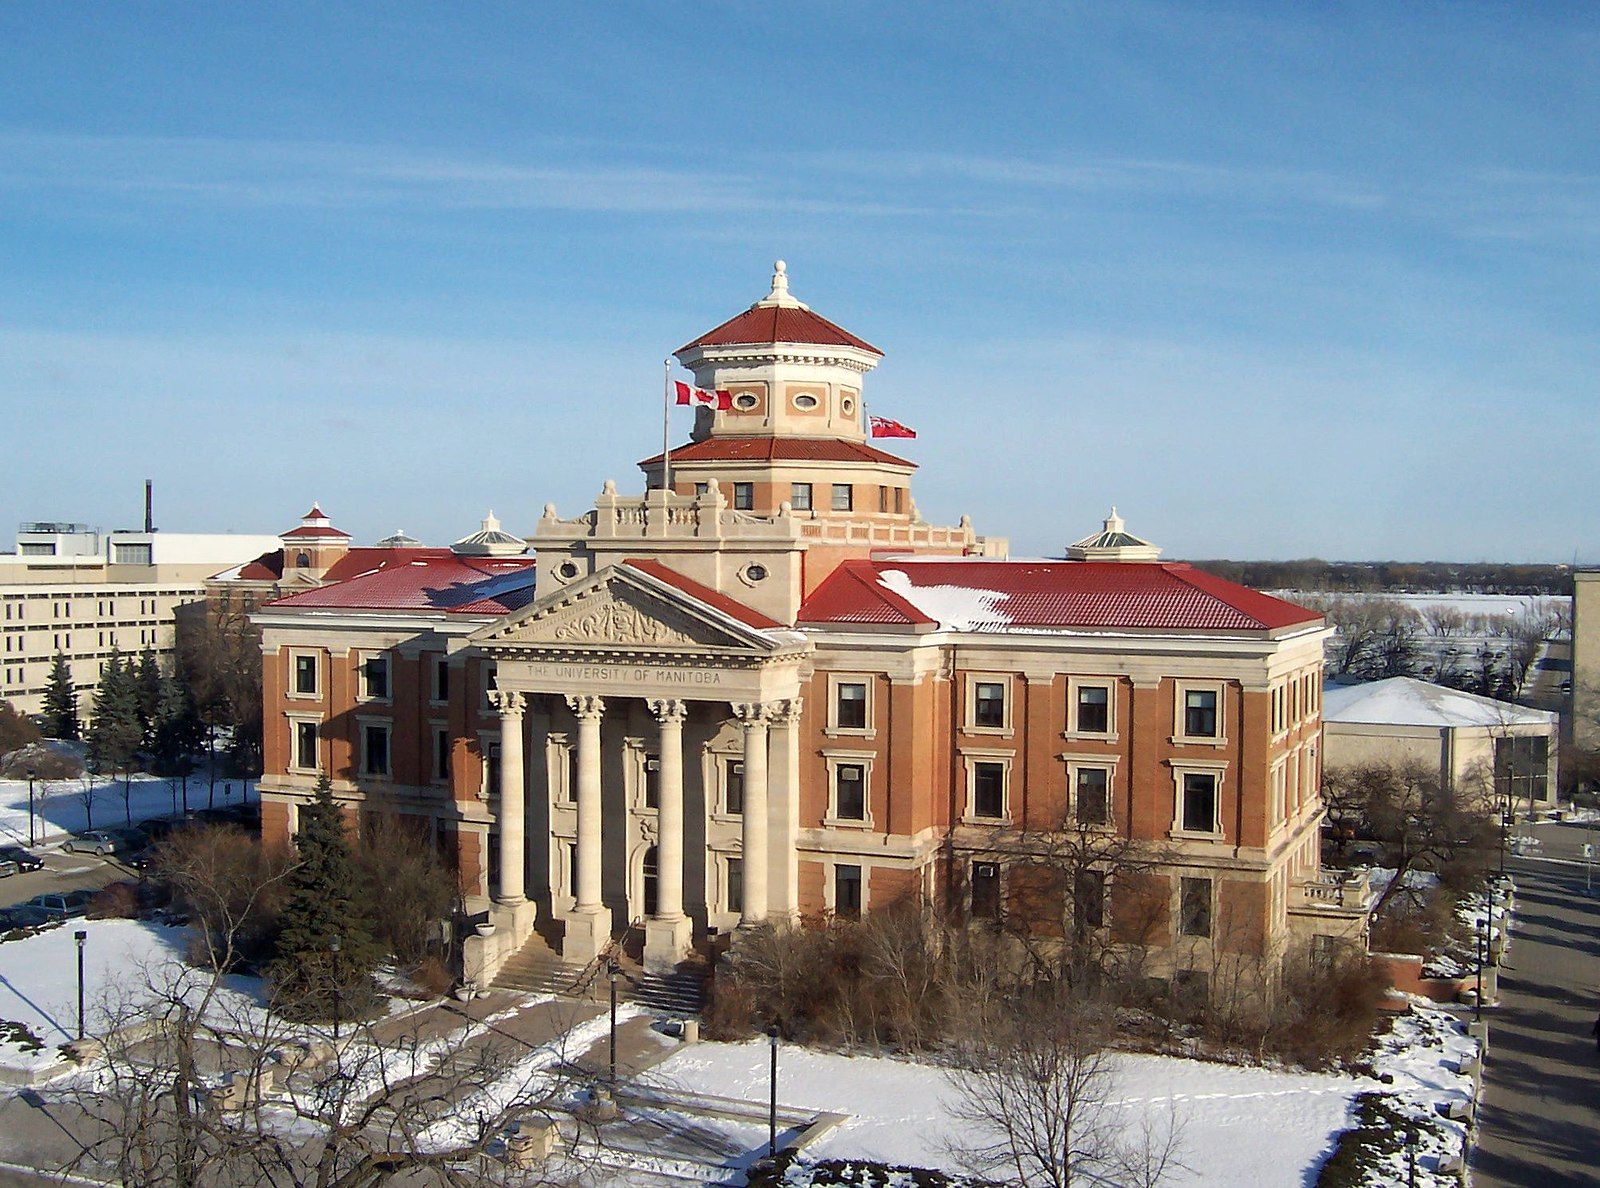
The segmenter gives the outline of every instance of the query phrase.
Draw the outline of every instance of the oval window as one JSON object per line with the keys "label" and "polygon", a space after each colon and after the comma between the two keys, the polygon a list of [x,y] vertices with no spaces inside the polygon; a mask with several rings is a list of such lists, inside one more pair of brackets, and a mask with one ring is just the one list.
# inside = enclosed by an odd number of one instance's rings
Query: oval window
{"label": "oval window", "polygon": [[853,414],[854,404],[853,400],[847,397],[841,401],[841,410],[845,415]]}
{"label": "oval window", "polygon": [[564,580],[570,580],[577,577],[580,572],[579,566],[574,562],[569,560],[561,563],[557,569],[557,576]]}
{"label": "oval window", "polygon": [[818,400],[814,395],[802,393],[794,397],[793,402],[795,407],[800,410],[809,411],[815,409],[818,404]]}
{"label": "oval window", "polygon": [[762,581],[768,576],[768,571],[766,567],[758,563],[754,563],[749,565],[745,568],[744,575],[748,582],[755,583]]}
{"label": "oval window", "polygon": [[736,408],[746,411],[756,408],[758,404],[758,399],[755,395],[748,393],[742,393],[733,398],[733,404]]}

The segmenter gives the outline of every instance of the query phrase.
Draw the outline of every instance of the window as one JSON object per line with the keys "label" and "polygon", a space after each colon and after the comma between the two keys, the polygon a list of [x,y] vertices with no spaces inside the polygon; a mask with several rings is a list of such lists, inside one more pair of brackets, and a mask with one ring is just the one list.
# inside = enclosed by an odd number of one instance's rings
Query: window
{"label": "window", "polygon": [[577,842],[564,843],[568,880],[567,884],[568,892],[575,896],[578,884],[579,874],[579,859]]}
{"label": "window", "polygon": [[739,760],[730,760],[725,762],[724,799],[724,811],[729,814],[742,814],[744,763]]}
{"label": "window", "polygon": [[832,510],[839,511],[848,511],[853,510],[853,489],[851,485],[835,483],[831,487]]}
{"label": "window", "polygon": [[387,656],[370,656],[363,659],[361,675],[363,694],[367,700],[387,700],[389,696],[389,668]]}
{"label": "window", "polygon": [[646,755],[644,759],[644,803],[647,808],[659,808],[660,773],[661,763],[659,756],[655,755]]}
{"label": "window", "polygon": [[753,510],[753,500],[754,484],[749,482],[734,482],[733,487],[733,509],[738,510]]}
{"label": "window", "polygon": [[971,913],[975,918],[998,919],[1001,914],[1001,880],[999,863],[990,862],[973,862],[971,866]]}
{"label": "window", "polygon": [[433,668],[433,683],[431,700],[438,703],[445,703],[449,701],[450,681],[450,672],[449,663],[446,658],[440,657],[435,660]]}
{"label": "window", "polygon": [[1179,934],[1185,936],[1206,938],[1211,935],[1213,881],[1207,878],[1182,877],[1180,881],[1179,908]]}
{"label": "window", "polygon": [[1106,880],[1103,871],[1090,869],[1078,871],[1075,879],[1074,900],[1074,918],[1077,931],[1082,934],[1102,928],[1105,924]]}
{"label": "window", "polygon": [[1494,743],[1494,761],[1496,780],[1500,794],[1514,804],[1545,799],[1548,793],[1549,747],[1548,736],[1512,736],[1497,738]]}
{"label": "window", "polygon": [[1212,689],[1189,689],[1184,692],[1184,709],[1183,732],[1185,736],[1193,738],[1218,738],[1218,692]]}
{"label": "window", "polygon": [[860,917],[862,905],[862,868],[858,865],[835,865],[834,870],[834,909],[836,914],[843,917]]}
{"label": "window", "polygon": [[566,804],[575,804],[577,799],[578,775],[578,748],[570,745],[566,749],[566,778],[564,790]]}
{"label": "window", "polygon": [[972,815],[980,818],[999,819],[1005,817],[1005,765],[997,762],[975,762],[972,767]]}
{"label": "window", "polygon": [[863,682],[841,682],[835,686],[836,726],[840,729],[865,729],[867,725],[867,685]]}
{"label": "window", "polygon": [[854,821],[865,821],[867,817],[866,770],[862,763],[841,763],[835,769],[835,817],[841,820]]}
{"label": "window", "polygon": [[894,500],[896,513],[904,513],[904,504],[905,488],[895,488],[894,492],[895,496]]}
{"label": "window", "polygon": [[705,496],[709,490],[709,482],[694,482],[694,493],[696,497]]}
{"label": "window", "polygon": [[802,511],[811,511],[813,506],[813,484],[806,482],[796,482],[791,484],[791,506],[793,510]]}
{"label": "window", "polygon": [[1082,767],[1076,771],[1075,802],[1076,821],[1082,825],[1101,825],[1110,823],[1109,773],[1106,768]]}
{"label": "window", "polygon": [[1189,772],[1182,775],[1181,829],[1185,832],[1198,833],[1217,833],[1217,778],[1214,774]]}
{"label": "window", "polygon": [[880,514],[889,512],[889,488],[886,486],[879,485],[879,506],[878,510]]}
{"label": "window", "polygon": [[314,695],[318,692],[318,671],[317,658],[313,655],[296,655],[294,659],[295,673],[294,689],[297,694]]}
{"label": "window", "polygon": [[318,766],[318,724],[307,721],[297,721],[295,725],[295,766],[304,770],[316,770]]}
{"label": "window", "polygon": [[1107,686],[1085,685],[1077,688],[1075,731],[1088,734],[1107,734],[1110,729],[1110,690]]}
{"label": "window", "polygon": [[308,568],[312,565],[309,552],[301,551],[296,554],[295,566],[299,568]]}
{"label": "window", "polygon": [[974,685],[973,725],[982,728],[1004,729],[1006,723],[1005,685],[1001,682],[979,681]]}
{"label": "window", "polygon": [[498,743],[487,745],[484,752],[483,773],[485,784],[483,791],[485,795],[498,795],[500,787],[500,747]]}
{"label": "window", "polygon": [[363,775],[385,776],[389,774],[389,748],[390,734],[388,726],[376,725],[365,725],[363,729]]}
{"label": "window", "polygon": [[438,782],[449,782],[451,771],[451,755],[452,749],[450,733],[446,728],[437,728],[434,733],[434,760],[433,779]]}
{"label": "window", "polygon": [[643,855],[641,865],[641,874],[643,911],[646,916],[655,916],[659,909],[659,863],[657,846],[650,846]]}
{"label": "window", "polygon": [[743,911],[743,885],[742,858],[727,858],[726,862],[727,876],[727,887],[726,906],[728,911],[737,913]]}

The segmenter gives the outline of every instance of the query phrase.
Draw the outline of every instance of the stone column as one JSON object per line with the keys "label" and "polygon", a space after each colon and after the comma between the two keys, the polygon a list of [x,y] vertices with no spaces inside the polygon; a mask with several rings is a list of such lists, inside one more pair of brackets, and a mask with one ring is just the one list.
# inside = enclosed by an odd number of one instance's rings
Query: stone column
{"label": "stone column", "polygon": [[768,801],[767,794],[768,706],[756,702],[733,705],[734,712],[744,727],[742,829],[743,899],[740,927],[753,927],[766,922],[768,905]]}
{"label": "stone column", "polygon": [[770,918],[776,923],[795,923],[799,919],[798,885],[799,772],[800,762],[799,738],[802,700],[797,697],[776,703],[773,708],[772,720],[770,788],[768,818],[769,890]]}
{"label": "stone column", "polygon": [[565,698],[578,719],[577,822],[577,851],[578,873],[575,907],[567,922],[562,951],[565,958],[586,963],[594,958],[610,938],[611,918],[602,898],[602,877],[601,722],[604,711],[603,698],[597,695],[578,695]]}
{"label": "stone column", "polygon": [[648,970],[670,970],[687,955],[691,939],[692,923],[683,912],[684,841],[683,764],[683,726],[687,708],[682,700],[662,699],[647,702],[659,725],[659,763],[657,857],[657,913],[646,922],[644,956]]}
{"label": "stone column", "polygon": [[500,717],[499,842],[500,892],[496,900],[506,907],[513,907],[525,901],[525,828],[526,820],[523,727],[525,703],[523,694],[515,691],[493,691],[489,696]]}

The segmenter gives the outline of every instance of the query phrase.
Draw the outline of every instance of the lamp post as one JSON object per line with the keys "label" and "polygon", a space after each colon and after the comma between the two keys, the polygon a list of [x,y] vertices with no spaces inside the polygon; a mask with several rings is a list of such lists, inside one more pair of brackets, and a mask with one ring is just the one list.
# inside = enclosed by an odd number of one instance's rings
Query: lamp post
{"label": "lamp post", "polygon": [[776,1150],[777,1114],[778,1043],[779,1028],[775,1024],[768,1027],[770,1047],[769,1102],[769,1145],[768,1158],[775,1158]]}
{"label": "lamp post", "polygon": [[1476,991],[1474,1006],[1474,1021],[1481,1021],[1483,993],[1483,976],[1485,959],[1484,926],[1480,920],[1476,929],[1477,955],[1477,968]]}
{"label": "lamp post", "polygon": [[26,770],[29,800],[28,823],[29,847],[32,848],[37,844],[35,832],[35,785],[36,769],[34,765],[29,764]]}
{"label": "lamp post", "polygon": [[1512,811],[1509,800],[1501,805],[1500,824],[1500,853],[1499,882],[1503,885],[1506,878],[1506,867],[1509,829],[1511,822]]}
{"label": "lamp post", "polygon": [[335,935],[330,942],[332,985],[333,1025],[333,1036],[336,1043],[340,1037],[341,1011],[341,991],[339,973],[339,960],[342,947],[340,936]]}
{"label": "lamp post", "polygon": [[619,973],[618,962],[613,956],[608,965],[610,1000],[609,1065],[610,1082],[614,1090],[617,1083],[617,996]]}
{"label": "lamp post", "polygon": [[81,1041],[85,1036],[85,944],[88,933],[84,930],[76,930],[75,935],[77,954],[77,1039]]}

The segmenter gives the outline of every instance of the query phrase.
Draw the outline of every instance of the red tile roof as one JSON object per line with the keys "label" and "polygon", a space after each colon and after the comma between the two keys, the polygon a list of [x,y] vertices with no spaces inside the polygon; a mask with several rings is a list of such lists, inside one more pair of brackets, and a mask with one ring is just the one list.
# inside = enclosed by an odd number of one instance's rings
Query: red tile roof
{"label": "red tile roof", "polygon": [[1144,563],[898,559],[846,561],[804,602],[798,617],[801,624],[853,623],[945,626],[952,629],[995,632],[1043,629],[1189,631],[1266,631],[1319,621],[1319,614],[1178,563]]}
{"label": "red tile roof", "polygon": [[264,554],[244,565],[229,579],[216,578],[212,580],[258,581],[276,582],[282,579],[284,550],[278,549]]}
{"label": "red tile roof", "polygon": [[354,550],[328,570],[323,586],[284,597],[269,604],[273,609],[338,609],[404,611],[428,611],[493,616],[520,609],[533,601],[536,563],[533,557],[496,558],[459,556],[446,548],[376,548]]}
{"label": "red tile roof", "polygon": [[682,575],[651,559],[631,558],[625,564],[672,586],[693,598],[751,627],[759,629],[780,628],[784,625],[733,599]]}
{"label": "red tile roof", "polygon": [[[915,469],[916,464],[863,443],[831,438],[739,437],[714,437],[673,448],[672,461],[779,462],[836,462],[882,464]],[[663,456],[659,454],[638,463],[642,467],[658,464]]]}
{"label": "red tile roof", "polygon": [[678,354],[703,346],[740,345],[759,345],[785,343],[850,346],[882,356],[880,350],[809,309],[774,305],[757,305],[735,316],[680,348]]}

